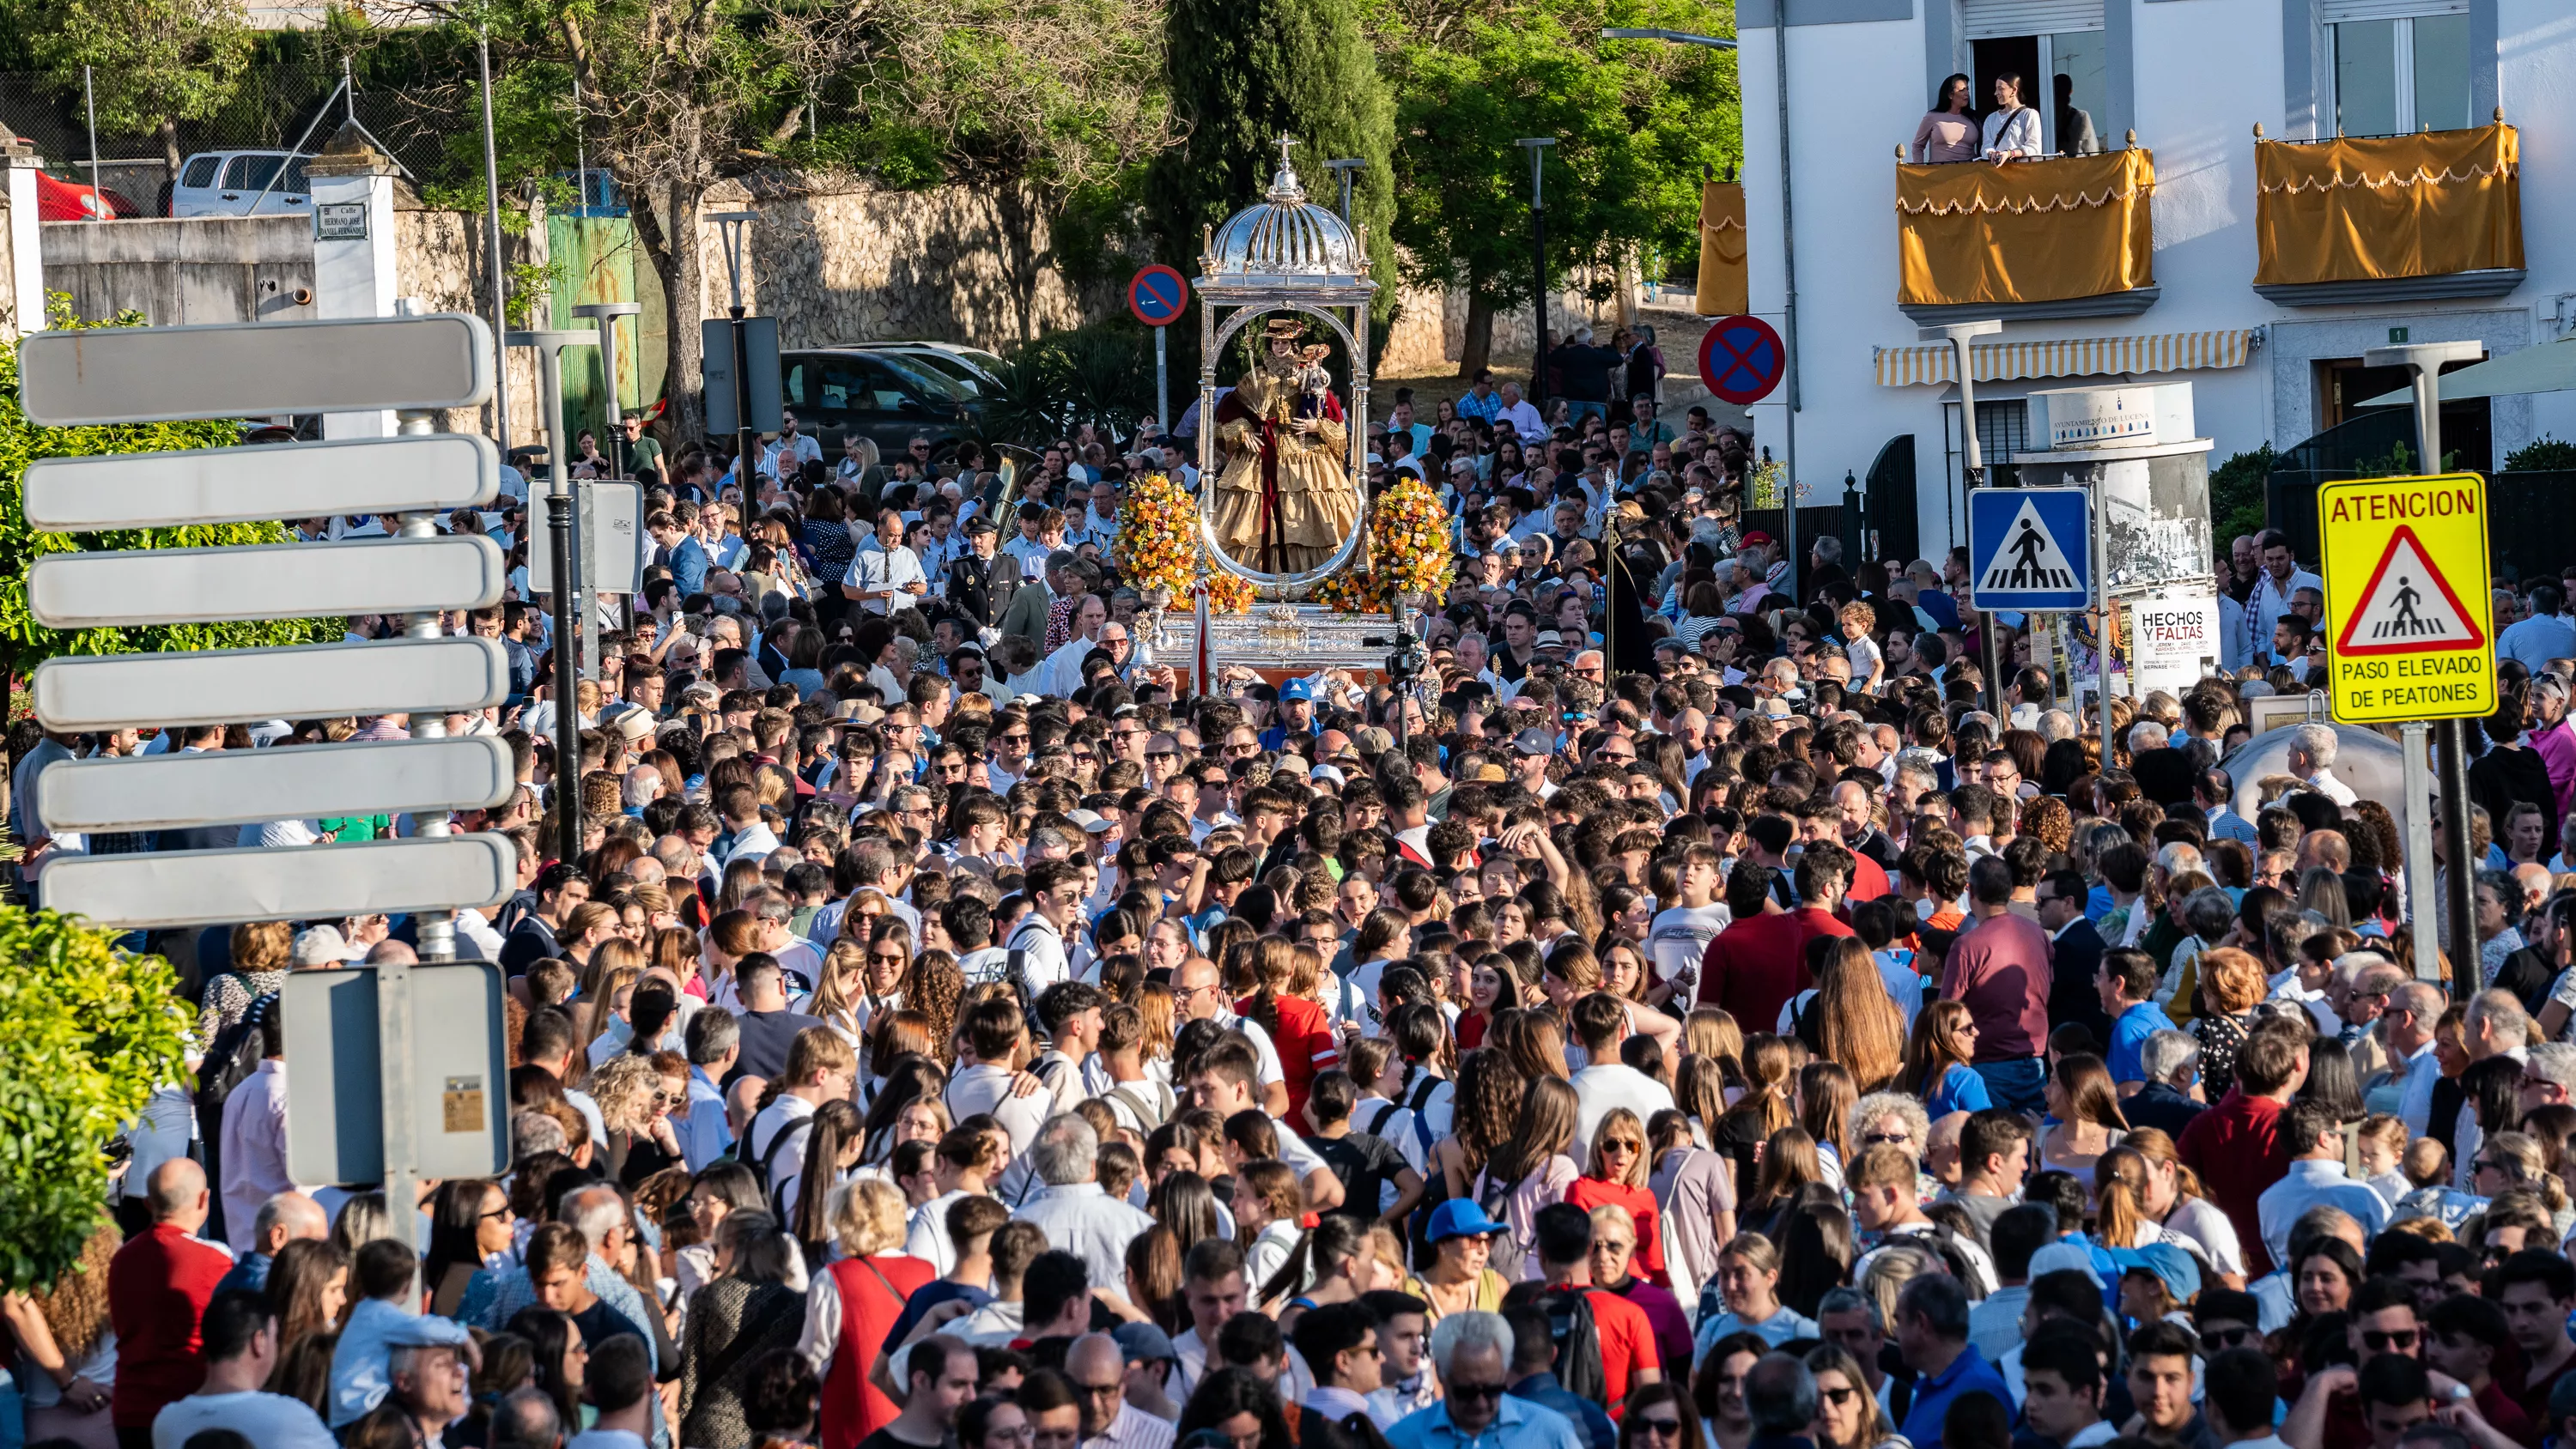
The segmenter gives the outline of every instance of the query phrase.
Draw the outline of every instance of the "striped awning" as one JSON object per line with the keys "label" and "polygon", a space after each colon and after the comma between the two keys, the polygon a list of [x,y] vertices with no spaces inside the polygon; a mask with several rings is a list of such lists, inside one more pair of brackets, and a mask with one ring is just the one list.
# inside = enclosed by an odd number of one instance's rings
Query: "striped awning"
{"label": "striped awning", "polygon": [[[2145,374],[2239,367],[2247,362],[2259,335],[2251,329],[2220,330],[1971,345],[1970,352],[1976,382],[2124,374]],[[1940,385],[1956,382],[1952,347],[1942,344],[1874,348],[1876,379],[1881,386]]]}

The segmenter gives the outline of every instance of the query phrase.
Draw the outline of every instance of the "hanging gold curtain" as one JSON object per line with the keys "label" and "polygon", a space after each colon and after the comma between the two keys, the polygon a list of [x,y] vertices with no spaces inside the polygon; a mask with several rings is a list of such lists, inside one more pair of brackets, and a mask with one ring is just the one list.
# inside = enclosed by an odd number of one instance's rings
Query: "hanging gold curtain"
{"label": "hanging gold curtain", "polygon": [[2518,135],[2513,127],[2500,123],[2472,129],[2313,143],[2257,142],[2259,284],[2296,284],[2415,277],[2524,266],[2518,187]]}
{"label": "hanging gold curtain", "polygon": [[1900,302],[1904,304],[2018,303],[2084,297],[2134,289],[2151,284],[2153,156],[2143,148],[2094,155],[1994,163],[1898,164],[1896,204],[1900,231]]}
{"label": "hanging gold curtain", "polygon": [[1700,220],[1700,255],[1694,309],[1701,316],[1730,316],[1750,312],[1744,189],[1739,183],[1704,182]]}

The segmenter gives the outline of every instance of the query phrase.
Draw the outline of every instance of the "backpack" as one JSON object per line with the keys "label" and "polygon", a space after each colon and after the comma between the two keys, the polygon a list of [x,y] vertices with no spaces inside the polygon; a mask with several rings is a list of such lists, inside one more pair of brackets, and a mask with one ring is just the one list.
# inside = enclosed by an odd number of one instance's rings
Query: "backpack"
{"label": "backpack", "polygon": [[[239,1085],[255,1074],[269,1044],[270,1016],[278,1010],[280,1000],[275,992],[257,996],[236,1021],[219,1032],[202,1057],[192,1102],[208,1174],[216,1181],[222,1181],[220,1150],[224,1102]],[[282,1023],[277,1024],[276,1033],[282,1040]],[[217,1228],[229,1227],[217,1217]],[[220,1214],[220,1193],[215,1211]]]}
{"label": "backpack", "polygon": [[1426,1105],[1439,1085],[1448,1079],[1436,1076],[1426,1076],[1416,1086],[1406,1105],[1412,1116],[1412,1128],[1420,1149],[1428,1156],[1434,1140],[1427,1122]]}
{"label": "backpack", "polygon": [[1143,1126],[1148,1135],[1167,1121],[1167,1113],[1161,1100],[1147,1101],[1123,1083],[1110,1089],[1106,1096],[1116,1099],[1127,1107]]}
{"label": "backpack", "polygon": [[1513,1222],[1510,1211],[1515,1181],[1499,1180],[1491,1173],[1490,1167],[1480,1171],[1471,1189],[1473,1197],[1488,1219],[1503,1226],[1497,1234],[1488,1259],[1493,1261],[1517,1261],[1525,1257],[1528,1250],[1525,1229]]}
{"label": "backpack", "polygon": [[1588,1302],[1591,1288],[1556,1288],[1538,1295],[1537,1303],[1546,1310],[1555,1351],[1553,1368],[1561,1386],[1569,1393],[1606,1407],[1606,1378],[1596,1320]]}
{"label": "backpack", "polygon": [[[784,1122],[774,1133],[771,1141],[757,1156],[746,1163],[758,1176],[761,1191],[771,1210],[773,1217],[781,1224],[790,1224],[794,1204],[781,1202],[778,1197],[773,1166],[781,1151],[795,1134],[797,1123],[811,1119],[791,1119]],[[744,1137],[738,1146],[748,1149],[749,1126],[747,1122]]]}

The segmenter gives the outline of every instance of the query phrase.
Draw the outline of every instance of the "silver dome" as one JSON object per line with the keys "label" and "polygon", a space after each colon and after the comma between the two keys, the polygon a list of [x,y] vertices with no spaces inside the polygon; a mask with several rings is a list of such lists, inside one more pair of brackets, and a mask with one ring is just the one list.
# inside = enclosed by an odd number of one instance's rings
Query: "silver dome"
{"label": "silver dome", "polygon": [[1202,259],[1203,283],[1240,286],[1316,284],[1368,287],[1366,255],[1349,225],[1331,209],[1308,201],[1300,180],[1288,161],[1284,142],[1281,163],[1264,201],[1240,211],[1212,233]]}

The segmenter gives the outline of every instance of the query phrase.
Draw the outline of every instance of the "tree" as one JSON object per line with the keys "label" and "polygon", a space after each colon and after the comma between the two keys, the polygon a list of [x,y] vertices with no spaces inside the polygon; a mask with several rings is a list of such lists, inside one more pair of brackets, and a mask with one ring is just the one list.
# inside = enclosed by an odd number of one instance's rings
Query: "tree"
{"label": "tree", "polygon": [[1380,287],[1371,313],[1380,345],[1394,316],[1398,273],[1394,248],[1395,178],[1389,166],[1394,140],[1394,103],[1353,0],[1169,0],[1166,73],[1174,118],[1187,137],[1156,160],[1147,180],[1147,197],[1165,261],[1193,272],[1205,231],[1264,195],[1280,162],[1279,136],[1294,136],[1293,158],[1312,200],[1335,204],[1325,160],[1352,156],[1367,163],[1355,179],[1351,220],[1364,231],[1371,273]]}
{"label": "tree", "polygon": [[1388,40],[1400,96],[1397,172],[1403,204],[1394,230],[1416,283],[1464,288],[1470,305],[1460,376],[1488,366],[1493,311],[1528,301],[1531,282],[1528,160],[1517,137],[1557,137],[1544,162],[1550,294],[1573,269],[1588,265],[1609,276],[1641,249],[1682,255],[1695,248],[1701,180],[1741,157],[1740,108],[1733,53],[1666,43],[1598,40],[1602,27],[1651,27],[1723,36],[1733,33],[1728,8],[1700,0],[1518,0],[1497,11],[1468,13],[1426,0],[1393,13]]}
{"label": "tree", "polygon": [[[223,420],[61,428],[29,424],[20,405],[18,361],[14,345],[0,344],[0,690],[14,673],[48,657],[290,645],[317,642],[325,633],[318,621],[245,622],[92,629],[66,633],[39,625],[29,610],[26,586],[27,567],[44,554],[92,550],[184,548],[286,543],[293,537],[281,523],[250,523],[122,530],[79,536],[37,532],[25,520],[23,483],[27,466],[36,459],[225,446],[239,441],[239,424]],[[69,295],[56,293],[49,298],[48,325],[56,329],[89,325],[71,313]],[[128,312],[99,325],[142,325],[141,315]]]}
{"label": "tree", "polygon": [[10,1025],[0,1036],[0,1292],[40,1292],[80,1258],[83,1245],[101,1220],[108,1182],[108,1150],[116,1135],[137,1119],[158,1088],[182,1081],[184,1028],[175,973],[162,958],[117,951],[114,933],[56,913],[0,905],[0,1014]]}
{"label": "tree", "polygon": [[232,99],[255,43],[236,0],[42,0],[34,18],[33,51],[55,86],[78,90],[89,66],[100,125],[112,133],[160,132],[171,176],[176,177],[183,160],[177,138],[178,122],[205,119]]}

